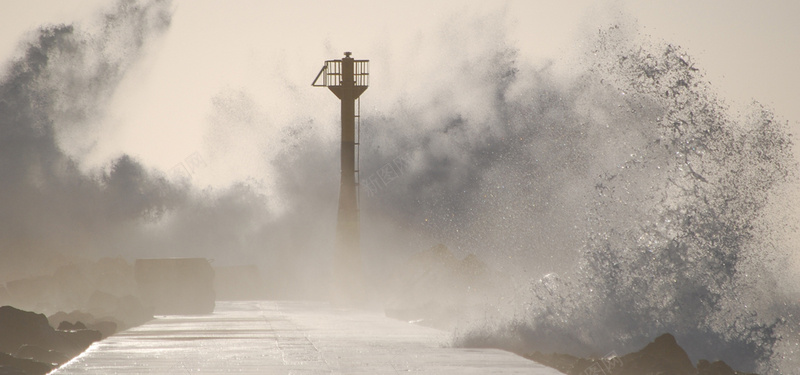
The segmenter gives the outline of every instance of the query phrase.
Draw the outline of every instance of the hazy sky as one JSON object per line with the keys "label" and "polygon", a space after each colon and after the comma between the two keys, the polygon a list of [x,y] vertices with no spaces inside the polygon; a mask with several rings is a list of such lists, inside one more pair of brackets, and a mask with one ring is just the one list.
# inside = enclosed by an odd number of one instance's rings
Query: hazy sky
{"label": "hazy sky", "polygon": [[[666,42],[681,46],[735,113],[750,113],[746,104],[755,99],[773,109],[779,118],[790,122],[796,141],[800,140],[800,32],[795,19],[800,12],[799,1],[595,0],[557,1],[352,1],[172,0],[170,26],[164,29],[162,7],[128,8],[110,0],[0,0],[0,78],[11,100],[4,110],[24,112],[30,121],[5,122],[7,129],[23,128],[33,143],[3,148],[11,174],[3,179],[22,200],[0,199],[16,210],[0,218],[29,231],[10,237],[28,239],[46,238],[44,245],[135,257],[187,255],[266,265],[276,279],[305,280],[288,288],[312,290],[329,267],[338,168],[339,102],[328,90],[310,86],[325,61],[350,50],[357,59],[370,59],[370,88],[360,97],[365,137],[361,157],[362,181],[369,181],[384,167],[406,159],[416,163],[404,179],[363,201],[365,262],[378,277],[404,255],[443,242],[462,253],[473,252],[493,261],[504,272],[528,277],[573,266],[586,236],[574,233],[587,223],[584,216],[599,173],[620,166],[636,149],[649,115],[615,104],[624,101],[572,78],[605,78],[585,73],[593,52],[599,31],[620,24],[620,30],[608,34],[613,48]],[[9,78],[2,76],[43,24],[75,24],[75,34],[48,50],[46,70],[28,75],[44,60],[35,53]],[[53,190],[29,188],[45,180],[42,171],[60,171],[62,166],[71,176],[53,176]],[[188,165],[192,168],[186,186],[174,172]],[[24,82],[23,101],[13,102],[16,82]],[[84,179],[68,179],[75,174],[65,156],[86,174]],[[112,11],[107,35],[102,34],[103,11]],[[26,246],[7,246],[26,259]],[[626,45],[632,34],[644,38]]]}
{"label": "hazy sky", "polygon": [[[385,2],[363,1],[332,2],[312,1],[179,1],[174,1],[174,21],[166,36],[150,46],[147,57],[130,73],[117,91],[102,125],[95,126],[94,140],[77,140],[65,146],[89,168],[101,165],[122,152],[130,153],[146,164],[166,171],[207,147],[212,98],[242,89],[253,97],[255,111],[265,122],[278,123],[306,114],[310,119],[335,118],[338,108],[330,93],[308,86],[325,59],[339,58],[343,50],[352,50],[355,57],[372,59],[372,85],[364,105],[378,107],[396,95],[390,91],[409,90],[419,72],[436,73],[437,66],[407,68],[403,63],[404,56],[438,53],[425,47],[425,37],[456,24],[470,23],[519,49],[520,64],[542,65],[549,59],[568,60],[584,50],[583,37],[620,20],[635,21],[641,33],[685,47],[728,102],[757,100],[774,108],[779,115],[793,123],[793,133],[800,131],[800,31],[793,17],[800,13],[800,1],[759,1],[584,1],[434,2],[425,1]],[[0,60],[6,62],[13,56],[24,34],[46,23],[75,22],[90,30],[95,13],[110,4],[104,0],[0,0]],[[266,172],[255,167],[243,171],[219,170],[199,182],[228,181]],[[263,134],[243,136],[270,139],[276,129],[265,129]],[[463,46],[465,54],[481,50]],[[242,165],[247,160],[228,160]],[[453,43],[466,43],[454,36]],[[244,147],[259,148],[263,143]],[[431,56],[432,65],[439,56]]]}

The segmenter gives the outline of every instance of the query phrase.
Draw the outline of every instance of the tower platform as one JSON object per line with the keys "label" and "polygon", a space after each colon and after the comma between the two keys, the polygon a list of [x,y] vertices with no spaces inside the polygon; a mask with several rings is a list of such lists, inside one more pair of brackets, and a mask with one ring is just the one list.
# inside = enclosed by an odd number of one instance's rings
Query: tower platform
{"label": "tower platform", "polygon": [[85,352],[57,370],[52,374],[222,374],[226,373],[249,374],[387,374],[406,373],[429,374],[515,374],[556,375],[561,373],[508,352],[492,349],[464,349],[447,347],[450,333],[391,319],[380,314],[367,311],[335,308],[326,303],[316,302],[246,301],[242,302],[218,302],[214,314],[191,316],[161,316],[143,325],[117,334],[94,344]]}

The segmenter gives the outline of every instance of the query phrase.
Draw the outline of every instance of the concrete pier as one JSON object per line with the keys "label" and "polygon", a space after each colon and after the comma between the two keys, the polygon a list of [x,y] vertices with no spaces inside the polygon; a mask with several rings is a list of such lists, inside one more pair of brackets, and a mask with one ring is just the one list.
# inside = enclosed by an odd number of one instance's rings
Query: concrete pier
{"label": "concrete pier", "polygon": [[387,318],[381,314],[359,310],[339,309],[322,302],[245,301],[241,302],[218,302],[214,314],[191,316],[161,316],[144,325],[119,333],[93,345],[85,352],[60,368],[53,374],[217,374],[226,373],[249,374],[385,374],[408,373],[431,374],[515,374],[556,375],[561,373],[507,352],[491,349],[461,349],[448,347],[449,333]]}

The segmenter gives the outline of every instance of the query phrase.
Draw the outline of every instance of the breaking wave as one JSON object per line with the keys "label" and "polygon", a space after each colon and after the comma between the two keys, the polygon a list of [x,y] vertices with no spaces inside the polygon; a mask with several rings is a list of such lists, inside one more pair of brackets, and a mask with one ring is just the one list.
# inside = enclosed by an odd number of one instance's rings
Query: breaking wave
{"label": "breaking wave", "polygon": [[[582,197],[585,208],[581,251],[576,271],[550,274],[530,284],[525,309],[503,323],[492,322],[463,333],[457,340],[462,345],[495,345],[518,351],[564,352],[582,356],[635,351],[661,333],[671,332],[695,361],[700,358],[722,359],[737,369],[787,375],[798,368],[798,307],[780,284],[785,283],[790,252],[785,239],[794,229],[791,224],[791,191],[796,185],[796,164],[787,127],[768,109],[755,103],[747,114],[733,114],[703,78],[702,72],[680,48],[672,45],[644,45],[631,42],[617,26],[601,32],[591,56],[591,67],[581,79],[579,97],[591,92],[592,100],[574,108],[592,113],[579,126],[618,150],[579,149],[593,158],[614,161],[610,164],[589,166],[592,175]],[[558,127],[570,122],[570,117],[564,117]]]}

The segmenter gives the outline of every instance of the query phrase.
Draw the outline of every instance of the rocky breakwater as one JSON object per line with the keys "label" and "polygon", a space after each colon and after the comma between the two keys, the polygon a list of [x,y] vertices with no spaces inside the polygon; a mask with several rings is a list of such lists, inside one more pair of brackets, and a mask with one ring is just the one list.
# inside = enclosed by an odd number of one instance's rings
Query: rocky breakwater
{"label": "rocky breakwater", "polygon": [[78,326],[62,327],[66,329],[53,329],[45,315],[21,310],[10,306],[1,306],[0,311],[0,373],[45,374],[82,352],[94,342],[102,339],[103,335],[100,331],[88,329],[82,324]]}
{"label": "rocky breakwater", "polygon": [[106,258],[96,261],[87,261],[60,266],[51,273],[12,280],[0,285],[0,360],[0,374],[45,374],[82,352],[93,343],[117,332],[146,322],[153,317],[152,310],[144,306],[136,295],[136,286],[133,275],[133,266],[125,260],[116,258]]}

